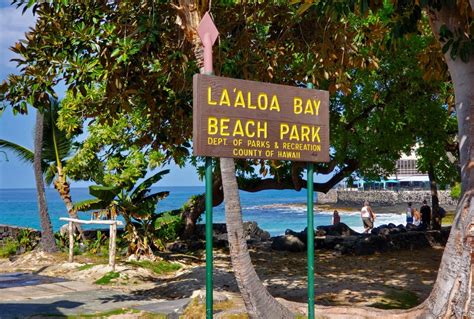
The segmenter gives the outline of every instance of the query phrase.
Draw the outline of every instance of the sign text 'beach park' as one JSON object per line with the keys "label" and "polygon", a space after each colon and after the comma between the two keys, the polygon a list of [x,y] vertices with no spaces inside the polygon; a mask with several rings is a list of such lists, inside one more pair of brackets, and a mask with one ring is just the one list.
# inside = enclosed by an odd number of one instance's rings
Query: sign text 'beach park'
{"label": "sign text 'beach park'", "polygon": [[195,155],[217,157],[242,158],[251,158],[316,162],[329,162],[329,93],[324,91],[221,77],[208,75],[196,74],[193,80],[193,147]]}

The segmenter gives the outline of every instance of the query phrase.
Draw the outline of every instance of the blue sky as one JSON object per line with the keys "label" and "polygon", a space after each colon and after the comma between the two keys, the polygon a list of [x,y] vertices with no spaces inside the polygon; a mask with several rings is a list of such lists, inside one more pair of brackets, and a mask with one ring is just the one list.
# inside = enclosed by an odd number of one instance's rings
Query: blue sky
{"label": "blue sky", "polygon": [[[28,28],[33,26],[35,19],[31,12],[27,11],[23,15],[21,11],[10,5],[11,0],[0,0],[0,82],[7,78],[8,74],[17,72],[15,63],[9,61],[16,55],[8,49],[18,40],[24,38],[24,35]],[[0,139],[8,140],[24,146],[33,149],[33,133],[35,113],[32,109],[27,116],[21,115],[13,116],[11,111],[7,109],[0,117]],[[19,161],[13,154],[0,152],[0,188],[35,188],[34,179],[32,167]],[[161,181],[159,186],[202,186],[203,182],[199,180],[194,168],[190,166],[180,169],[175,166],[169,166],[171,172]],[[73,182],[72,187],[85,187],[91,184],[87,182]],[[317,180],[325,180],[329,177],[324,178],[317,178]]]}

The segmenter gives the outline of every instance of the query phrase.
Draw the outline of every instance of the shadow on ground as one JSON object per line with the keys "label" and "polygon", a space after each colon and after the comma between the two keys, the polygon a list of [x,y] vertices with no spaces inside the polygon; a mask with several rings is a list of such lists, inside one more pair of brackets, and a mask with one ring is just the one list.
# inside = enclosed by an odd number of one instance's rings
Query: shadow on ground
{"label": "shadow on ground", "polygon": [[[170,278],[161,278],[163,279],[150,278],[153,282],[154,287],[149,289],[136,290],[130,293],[124,294],[118,294],[108,297],[100,298],[100,301],[104,303],[140,300],[163,299],[171,300],[178,299],[189,298],[195,290],[205,290],[205,266],[199,266],[190,269],[184,273],[176,277]],[[223,290],[233,292],[238,292],[238,288],[233,274],[222,269],[216,268],[213,273],[214,286],[216,291]]]}
{"label": "shadow on ground", "polygon": [[37,315],[41,315],[49,317],[67,317],[61,309],[73,309],[84,304],[80,302],[76,302],[65,300],[61,300],[51,303],[47,304],[33,303],[24,302],[20,303],[10,303],[0,304],[0,319],[21,318],[27,317],[33,314]]}

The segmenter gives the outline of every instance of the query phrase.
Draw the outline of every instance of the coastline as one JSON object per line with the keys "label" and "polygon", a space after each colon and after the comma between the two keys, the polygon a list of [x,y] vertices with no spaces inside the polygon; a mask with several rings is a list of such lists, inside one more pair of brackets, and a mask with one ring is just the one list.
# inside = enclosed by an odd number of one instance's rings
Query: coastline
{"label": "coastline", "polygon": [[[339,213],[348,213],[359,212],[362,206],[358,207],[354,205],[341,203],[337,203],[335,204],[316,204],[315,208],[319,211],[329,211],[338,210]],[[400,204],[392,205],[372,204],[370,205],[376,214],[405,214],[406,209],[407,205]],[[456,209],[456,206],[450,205],[441,205],[446,210],[448,214],[454,213]],[[415,202],[413,207],[419,209],[420,203],[418,207]]]}

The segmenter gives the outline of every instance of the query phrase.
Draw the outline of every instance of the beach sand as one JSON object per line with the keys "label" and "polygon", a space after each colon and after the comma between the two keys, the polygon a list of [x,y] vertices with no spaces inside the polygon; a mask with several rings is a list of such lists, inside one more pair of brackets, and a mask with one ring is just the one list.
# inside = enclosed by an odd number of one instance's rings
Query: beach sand
{"label": "beach sand", "polygon": [[[420,303],[429,295],[436,277],[443,250],[443,248],[428,248],[420,250],[391,252],[366,256],[341,256],[329,251],[315,251],[315,287],[316,303],[322,305],[338,305],[371,306],[386,308],[409,308]],[[166,258],[183,264],[183,269],[173,274],[159,276],[144,269],[137,269],[129,265],[119,264],[116,270],[124,276],[109,287],[138,298],[176,299],[192,297],[199,293],[203,294],[205,287],[205,258],[203,251],[196,256],[166,254]],[[252,261],[260,278],[273,296],[294,302],[305,303],[307,299],[307,262],[306,253],[296,253],[272,251],[267,243],[250,250]],[[82,256],[76,256],[76,263],[70,264],[66,262],[67,258],[65,254],[50,255],[43,253],[33,252],[21,256],[14,261],[0,258],[0,266],[3,271],[17,271],[38,272],[42,275],[55,276],[92,283],[110,270],[106,265],[100,265],[84,270],[79,266],[92,262],[96,263],[101,261]],[[216,294],[225,294],[233,306],[232,313],[245,313],[232,270],[230,259],[227,250],[214,250],[214,287]]]}

